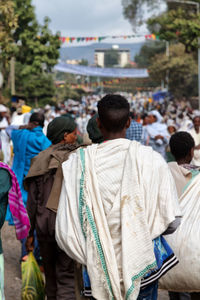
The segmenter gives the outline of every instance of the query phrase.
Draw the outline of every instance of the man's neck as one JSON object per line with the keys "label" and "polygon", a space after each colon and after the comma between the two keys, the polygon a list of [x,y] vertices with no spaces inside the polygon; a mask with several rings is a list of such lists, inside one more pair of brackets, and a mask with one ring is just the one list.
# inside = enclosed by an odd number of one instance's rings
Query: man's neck
{"label": "man's neck", "polygon": [[121,132],[113,133],[105,133],[104,136],[104,140],[112,140],[121,138],[125,138],[125,131]]}
{"label": "man's neck", "polygon": [[191,160],[185,159],[179,159],[181,160],[177,160],[177,164],[179,165],[186,164],[190,164]]}

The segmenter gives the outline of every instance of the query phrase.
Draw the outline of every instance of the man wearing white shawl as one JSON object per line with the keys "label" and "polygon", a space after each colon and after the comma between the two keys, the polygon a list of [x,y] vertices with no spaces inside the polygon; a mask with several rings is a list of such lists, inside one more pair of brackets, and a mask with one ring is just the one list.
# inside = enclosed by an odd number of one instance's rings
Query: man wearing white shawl
{"label": "man wearing white shawl", "polygon": [[148,271],[156,267],[156,261],[153,249],[152,240],[161,235],[180,214],[174,182],[167,165],[161,156],[150,148],[143,146],[137,142],[125,139],[126,130],[130,124],[129,115],[129,105],[126,99],[118,95],[107,95],[98,103],[99,127],[105,139],[104,143],[91,145],[86,148],[81,148],[71,155],[68,161],[62,164],[64,178],[60,198],[56,223],[56,238],[59,245],[66,253],[81,264],[86,265],[91,282],[92,294],[95,299],[101,300],[114,299],[118,300],[127,299],[133,300],[137,299],[140,289],[140,281]]}

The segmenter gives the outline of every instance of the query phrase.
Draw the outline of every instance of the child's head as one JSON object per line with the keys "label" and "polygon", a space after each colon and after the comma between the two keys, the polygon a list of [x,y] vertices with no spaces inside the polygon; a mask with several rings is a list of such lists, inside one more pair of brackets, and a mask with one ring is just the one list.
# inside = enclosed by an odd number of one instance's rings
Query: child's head
{"label": "child's head", "polygon": [[186,163],[190,163],[192,159],[194,154],[194,150],[195,144],[193,137],[187,132],[179,131],[181,132],[177,132],[171,136],[169,144],[170,146],[171,152],[175,158],[177,162],[183,161]]}

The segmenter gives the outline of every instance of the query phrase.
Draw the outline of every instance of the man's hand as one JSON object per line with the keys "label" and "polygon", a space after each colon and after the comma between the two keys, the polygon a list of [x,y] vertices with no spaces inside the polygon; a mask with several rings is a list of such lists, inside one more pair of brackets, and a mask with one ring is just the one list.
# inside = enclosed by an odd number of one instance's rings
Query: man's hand
{"label": "man's hand", "polygon": [[26,243],[26,248],[27,252],[30,252],[34,250],[34,238],[35,237],[31,236],[27,238]]}
{"label": "man's hand", "polygon": [[155,140],[162,139],[164,139],[164,137],[160,135],[156,135],[158,136],[155,136]]}

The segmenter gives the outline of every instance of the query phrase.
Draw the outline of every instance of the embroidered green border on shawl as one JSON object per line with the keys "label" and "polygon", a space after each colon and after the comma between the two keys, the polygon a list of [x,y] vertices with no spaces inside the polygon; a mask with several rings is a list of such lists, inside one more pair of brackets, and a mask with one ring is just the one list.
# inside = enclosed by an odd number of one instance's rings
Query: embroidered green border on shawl
{"label": "embroidered green border on shawl", "polygon": [[[92,230],[99,255],[102,267],[105,275],[109,290],[112,296],[112,299],[114,299],[112,288],[108,272],[102,247],[101,244],[97,229],[93,218],[89,207],[86,204],[86,212],[88,220]],[[83,206],[85,205],[84,200],[84,196],[83,198],[84,192],[84,183],[85,163],[85,158],[84,151],[81,147],[80,152],[80,156],[82,167],[82,172],[80,182],[80,189],[79,208],[79,213],[81,225],[82,230],[85,238],[86,238],[86,234],[84,230],[83,221]]]}
{"label": "embroidered green border on shawl", "polygon": [[[110,292],[112,296],[112,299],[114,299],[112,288],[107,268],[104,255],[101,244],[97,229],[93,218],[89,207],[86,204],[86,211],[87,217],[93,233],[100,258],[101,263],[106,279]],[[84,194],[84,184],[85,164],[85,158],[84,151],[81,147],[80,152],[80,157],[82,166],[82,170],[80,182],[80,186],[79,205],[79,214],[81,225],[82,231],[84,235],[84,236],[86,240],[86,234],[84,230],[83,221],[83,206],[85,205],[83,196]],[[138,274],[132,277],[132,284],[130,288],[128,290],[126,296],[126,300],[128,300],[134,289],[134,281],[139,278],[144,276],[149,270],[157,266],[156,260],[154,263],[148,266],[142,271]]]}
{"label": "embroidered green border on shawl", "polygon": [[138,274],[132,277],[132,284],[130,288],[128,290],[126,294],[126,300],[128,300],[128,299],[132,293],[134,289],[134,281],[139,278],[143,277],[149,270],[156,267],[157,265],[156,260],[155,262],[148,266],[142,271]]}
{"label": "embroidered green border on shawl", "polygon": [[79,215],[82,231],[85,238],[86,240],[86,234],[84,230],[83,223],[83,209],[84,203],[83,199],[84,189],[84,181],[85,167],[85,163],[84,150],[82,149],[80,149],[80,156],[82,165],[82,169],[80,182],[80,186],[79,203]]}

